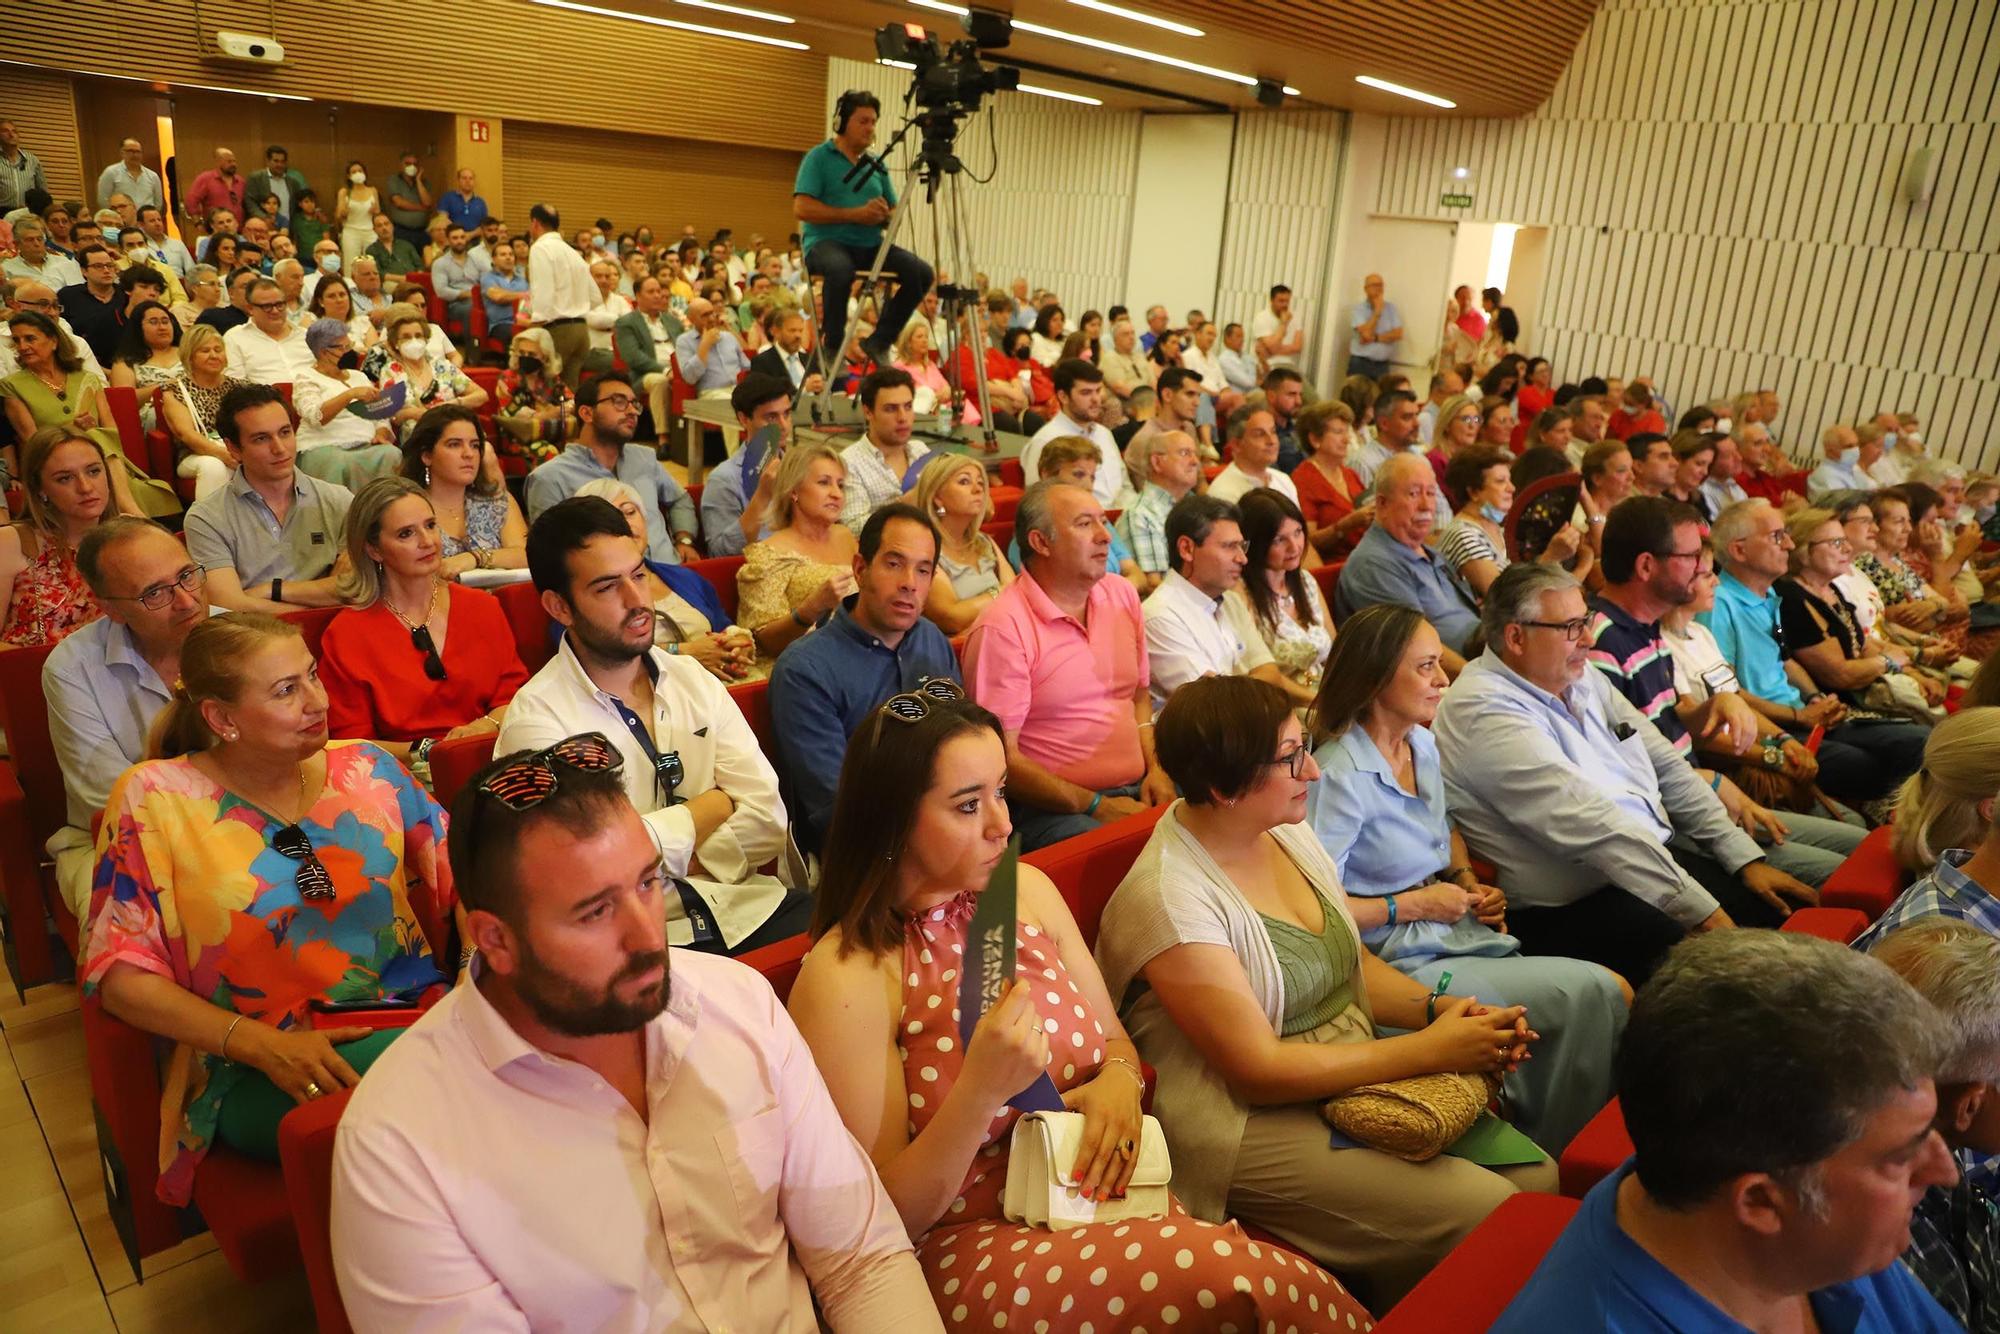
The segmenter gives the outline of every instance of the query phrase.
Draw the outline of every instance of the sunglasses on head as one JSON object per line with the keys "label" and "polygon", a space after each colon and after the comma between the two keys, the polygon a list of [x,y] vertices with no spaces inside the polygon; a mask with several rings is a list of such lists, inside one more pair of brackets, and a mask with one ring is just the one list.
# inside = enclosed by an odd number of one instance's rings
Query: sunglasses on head
{"label": "sunglasses on head", "polygon": [[875,731],[878,740],[884,719],[892,719],[905,724],[915,724],[929,716],[936,706],[962,702],[966,697],[961,687],[949,678],[930,678],[921,682],[914,691],[897,694],[886,700],[877,712]]}
{"label": "sunglasses on head", "polygon": [[296,879],[302,899],[311,902],[323,902],[335,898],[335,888],[330,873],[319,857],[310,839],[301,826],[295,823],[277,830],[272,837],[272,846],[277,852],[299,864]]}
{"label": "sunglasses on head", "polygon": [[414,647],[424,655],[423,669],[428,679],[435,681],[444,681],[447,675],[446,669],[427,625],[419,625],[411,629],[411,639]]}
{"label": "sunglasses on head", "polygon": [[517,812],[530,809],[549,798],[561,785],[556,765],[581,772],[617,771],[622,768],[622,757],[602,733],[593,732],[574,735],[505,765],[481,781],[476,791]]}

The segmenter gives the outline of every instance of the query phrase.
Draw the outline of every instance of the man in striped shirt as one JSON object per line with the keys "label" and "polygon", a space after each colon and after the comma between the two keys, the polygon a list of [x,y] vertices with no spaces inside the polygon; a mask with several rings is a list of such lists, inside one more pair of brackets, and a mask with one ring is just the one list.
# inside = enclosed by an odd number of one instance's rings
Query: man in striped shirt
{"label": "man in striped shirt", "polygon": [[1761,720],[1736,691],[1715,692],[1703,703],[1682,700],[1675,687],[1673,661],[1659,627],[1662,615],[1695,599],[1703,535],[1701,517],[1690,506],[1660,497],[1634,496],[1614,506],[1604,526],[1602,560],[1606,583],[1590,602],[1590,662],[1711,784],[1733,820],[1765,846],[1772,865],[1809,884],[1820,886],[1865,836],[1865,827],[1836,820],[1772,811],[1754,802],[1723,774],[1701,767],[1694,752],[1697,738],[1705,751],[1740,756],[1742,764],[1779,764],[1785,733]]}

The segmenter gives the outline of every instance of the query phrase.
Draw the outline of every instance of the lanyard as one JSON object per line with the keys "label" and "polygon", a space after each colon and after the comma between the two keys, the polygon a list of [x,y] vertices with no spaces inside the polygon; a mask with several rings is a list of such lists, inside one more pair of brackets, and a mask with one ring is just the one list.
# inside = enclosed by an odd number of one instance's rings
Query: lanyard
{"label": "lanyard", "polygon": [[[685,771],[678,750],[660,754],[642,719],[620,699],[606,695],[628,730],[641,747],[653,769],[656,792],[662,794],[663,804],[669,807],[682,803],[685,799],[676,794]],[[685,916],[693,932],[693,944],[698,947],[719,944],[722,938],[713,914],[697,890],[685,879],[673,877],[672,882],[680,898]],[[649,675],[653,664],[648,663]]]}

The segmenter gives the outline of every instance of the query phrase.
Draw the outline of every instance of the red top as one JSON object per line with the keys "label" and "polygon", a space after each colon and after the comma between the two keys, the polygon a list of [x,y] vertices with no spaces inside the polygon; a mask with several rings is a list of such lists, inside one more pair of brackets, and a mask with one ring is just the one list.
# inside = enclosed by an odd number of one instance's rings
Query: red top
{"label": "red top", "polygon": [[320,668],[329,703],[329,730],[334,738],[361,738],[402,742],[441,736],[509,702],[527,678],[505,611],[493,594],[448,583],[448,619],[442,655],[447,677],[435,682],[424,674],[424,654],[413,645],[410,630],[379,600],[368,607],[342,610],[330,620],[322,644]]}
{"label": "red top", "polygon": [[[1354,511],[1354,499],[1365,489],[1358,474],[1343,464],[1341,469],[1348,495],[1342,496],[1320,468],[1309,459],[1302,462],[1291,474],[1309,532],[1333,525]],[[1353,546],[1365,529],[1357,528],[1341,541],[1328,556],[1336,560]]]}
{"label": "red top", "polygon": [[1610,415],[1606,430],[1607,435],[1618,440],[1629,440],[1633,435],[1646,432],[1666,434],[1666,426],[1663,416],[1655,409],[1650,408],[1635,414],[1622,406]]}
{"label": "red top", "polygon": [[[1053,384],[1046,369],[1033,361],[1019,362],[1007,357],[996,348],[989,346],[985,348],[986,381],[1013,381],[1023,368],[1031,371],[1029,393],[1032,407],[1039,408],[1054,401]],[[959,349],[960,376],[962,383],[971,386],[972,348],[971,343],[962,343]]]}
{"label": "red top", "polygon": [[1517,421],[1512,442],[1513,451],[1518,455],[1524,451],[1526,434],[1536,415],[1553,405],[1553,391],[1528,384],[1520,387],[1515,398]]}
{"label": "red top", "polygon": [[1735,479],[1749,497],[1766,500],[1777,506],[1782,506],[1788,494],[1805,495],[1807,472],[1799,471],[1774,475],[1760,473],[1745,464]]}

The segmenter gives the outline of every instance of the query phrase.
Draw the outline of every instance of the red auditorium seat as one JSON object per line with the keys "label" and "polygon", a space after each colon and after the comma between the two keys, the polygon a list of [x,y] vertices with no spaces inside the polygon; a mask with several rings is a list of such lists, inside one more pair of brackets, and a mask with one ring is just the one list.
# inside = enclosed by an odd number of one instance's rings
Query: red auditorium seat
{"label": "red auditorium seat", "polygon": [[555,654],[550,620],[540,601],[540,595],[531,583],[523,582],[503,586],[494,590],[505,611],[514,635],[517,652],[531,676]]}
{"label": "red auditorium seat", "polygon": [[486,734],[442,741],[433,748],[430,758],[434,797],[447,812],[451,810],[459,793],[475,773],[493,758],[498,733]]}
{"label": "red auditorium seat", "polygon": [[19,991],[56,979],[62,969],[44,921],[52,914],[61,938],[73,955],[77,948],[77,925],[55,888],[53,867],[44,850],[47,838],[66,822],[67,811],[60,767],[50,735],[48,713],[41,690],[41,670],[51,649],[44,647],[0,651],[0,723],[10,744],[11,763],[0,765],[0,891],[4,892],[7,919],[6,958]]}
{"label": "red auditorium seat", "polygon": [[1820,906],[1795,909],[1783,925],[1782,930],[1813,935],[1843,945],[1850,944],[1866,930],[1870,923],[1869,917],[1856,909]]}
{"label": "red auditorium seat", "polygon": [[1374,1327],[1378,1334],[1481,1334],[1493,1324],[1525,1284],[1580,1205],[1561,1196],[1525,1192],[1510,1196]]}
{"label": "red auditorium seat", "polygon": [[1015,533],[1015,523],[1012,517],[1005,520],[993,519],[981,525],[981,531],[994,540],[1004,554]]}
{"label": "red auditorium seat", "polygon": [[768,681],[760,679],[729,686],[727,692],[749,723],[760,749],[773,765],[778,764],[768,692]]}
{"label": "red auditorium seat", "polygon": [[741,555],[718,557],[692,562],[687,567],[702,575],[715,590],[724,610],[734,623],[738,607],[738,591],[737,576],[745,561]]}
{"label": "red auditorium seat", "polygon": [[1345,562],[1337,561],[1324,564],[1314,568],[1310,572],[1319,585],[1330,612],[1333,607],[1340,574]]}
{"label": "red auditorium seat", "polygon": [[990,521],[1011,523],[1017,511],[1023,488],[1013,486],[995,485],[989,492],[993,510]]}
{"label": "red auditorium seat", "polygon": [[337,1287],[330,1242],[331,1175],[338,1124],[353,1094],[349,1088],[299,1106],[285,1116],[279,1126],[279,1148],[284,1183],[310,1289],[319,1334],[352,1334]]}
{"label": "red auditorium seat", "polygon": [[1166,807],[1150,808],[1076,837],[1068,839],[1024,856],[1023,861],[1038,868],[1050,877],[1075,917],[1086,945],[1093,948],[1103,907],[1140,852]]}
{"label": "red auditorium seat", "polygon": [[1633,1151],[1619,1103],[1614,1097],[1569,1143],[1559,1160],[1560,1191],[1563,1195],[1579,1199],[1601,1180],[1616,1170]]}
{"label": "red auditorium seat", "polygon": [[1882,915],[1913,878],[1898,864],[1892,849],[1893,829],[1885,825],[1872,830],[1821,888],[1820,902],[1823,907],[1857,909],[1871,921]]}

